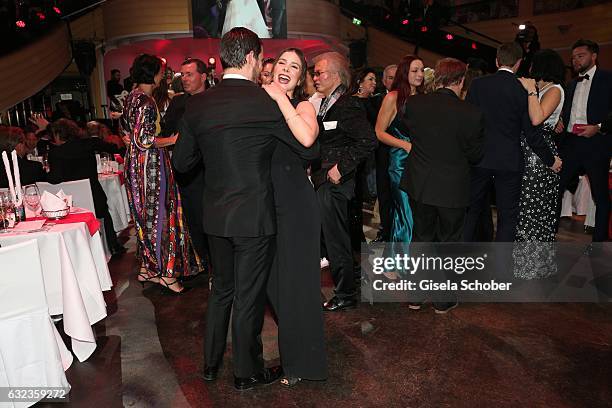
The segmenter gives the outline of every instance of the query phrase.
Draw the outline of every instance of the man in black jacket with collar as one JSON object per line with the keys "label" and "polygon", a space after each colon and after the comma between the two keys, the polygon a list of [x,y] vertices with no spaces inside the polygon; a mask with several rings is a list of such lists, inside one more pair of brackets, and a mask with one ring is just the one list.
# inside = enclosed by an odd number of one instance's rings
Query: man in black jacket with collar
{"label": "man in black jacket with collar", "polygon": [[572,60],[573,68],[579,75],[568,87],[567,97],[565,99],[562,120],[566,132],[560,151],[564,164],[560,177],[560,196],[558,209],[560,214],[560,204],[563,193],[570,182],[582,168],[586,171],[596,208],[595,227],[592,240],[597,243],[608,239],[608,225],[611,206],[608,185],[608,175],[612,144],[612,135],[605,125],[608,117],[612,112],[612,72],[597,68],[598,44],[588,40],[579,40],[572,46]]}
{"label": "man in black jacket with collar", "polygon": [[450,58],[444,58],[437,63],[435,69],[435,83],[438,88],[435,92],[425,95],[418,95],[408,98],[402,120],[411,137],[412,147],[401,182],[401,188],[408,193],[414,221],[413,242],[461,242],[465,211],[469,203],[470,181],[470,166],[479,162],[483,155],[484,122],[483,115],[478,108],[459,99],[458,95],[461,91],[466,70],[466,65],[460,61]]}
{"label": "man in black jacket with collar", "polygon": [[316,57],[313,81],[318,92],[324,95],[318,114],[318,119],[320,132],[318,137],[321,151],[321,161],[312,167],[312,180],[316,190],[321,210],[322,230],[335,288],[334,296],[322,306],[326,311],[333,311],[356,306],[355,285],[348,210],[349,202],[354,195],[356,167],[375,149],[377,143],[375,134],[367,118],[365,110],[356,98],[345,93],[350,82],[350,75],[346,58],[336,52],[327,52]]}
{"label": "man in black jacket with collar", "polygon": [[[276,218],[271,172],[271,158],[278,142],[285,142],[298,153],[305,150],[292,135],[278,106],[255,82],[261,68],[263,49],[261,42],[255,33],[243,27],[236,27],[221,38],[220,55],[224,71],[223,82],[205,92],[190,97],[179,128],[180,135],[174,149],[173,164],[178,171],[187,172],[201,160],[206,169],[204,174],[203,219],[204,231],[208,234],[211,259],[214,266],[212,289],[208,304],[206,321],[204,378],[209,381],[216,380],[226,347],[226,339],[231,312],[233,306],[232,331],[233,365],[236,389],[243,390],[274,381],[281,376],[280,367],[264,368],[261,338],[266,300],[266,285],[275,250]],[[301,156],[311,161],[315,157]]]}
{"label": "man in black jacket with collar", "polygon": [[537,94],[528,94],[514,75],[521,62],[523,50],[516,42],[502,44],[498,49],[496,61],[499,70],[494,74],[474,79],[468,92],[466,100],[479,108],[484,113],[485,127],[484,150],[483,159],[472,168],[470,202],[464,229],[464,240],[469,242],[474,241],[475,230],[485,203],[485,194],[493,182],[496,194],[497,221],[496,242],[514,242],[519,213],[519,204],[524,166],[522,149],[519,142],[523,133],[527,143],[546,165],[551,167],[554,171],[559,171],[561,164],[560,159],[552,155],[543,138],[532,125],[528,113],[528,98],[537,98]]}

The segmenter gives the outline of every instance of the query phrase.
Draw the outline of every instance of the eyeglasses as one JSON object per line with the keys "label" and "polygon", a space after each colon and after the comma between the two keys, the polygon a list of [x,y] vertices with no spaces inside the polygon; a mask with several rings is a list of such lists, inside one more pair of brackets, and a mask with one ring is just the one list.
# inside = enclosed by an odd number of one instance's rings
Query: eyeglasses
{"label": "eyeglasses", "polygon": [[328,72],[330,71],[314,71],[313,74],[313,78],[315,77],[319,77],[323,74]]}

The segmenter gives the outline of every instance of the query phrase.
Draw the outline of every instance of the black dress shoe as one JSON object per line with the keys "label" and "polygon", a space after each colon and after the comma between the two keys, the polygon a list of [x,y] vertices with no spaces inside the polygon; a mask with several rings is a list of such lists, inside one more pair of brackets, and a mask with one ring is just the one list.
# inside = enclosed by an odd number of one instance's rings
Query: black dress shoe
{"label": "black dress shoe", "polygon": [[339,311],[339,310],[355,308],[357,304],[356,300],[352,298],[339,298],[335,296],[328,301],[323,304],[323,310],[326,311]]}
{"label": "black dress shoe", "polygon": [[253,388],[257,386],[270,384],[278,380],[283,375],[283,371],[281,366],[275,366],[270,368],[266,368],[261,372],[247,378],[234,377],[234,384],[236,389],[240,391],[248,390]]}
{"label": "black dress shoe", "polygon": [[206,381],[210,381],[208,382],[214,381],[218,378],[219,366],[205,366],[203,374],[203,379]]}

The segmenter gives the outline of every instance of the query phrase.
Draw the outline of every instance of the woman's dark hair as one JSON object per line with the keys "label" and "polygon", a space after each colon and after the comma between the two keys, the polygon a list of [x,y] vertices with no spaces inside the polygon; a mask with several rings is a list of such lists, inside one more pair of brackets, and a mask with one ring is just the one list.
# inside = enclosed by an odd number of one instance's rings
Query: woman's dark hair
{"label": "woman's dark hair", "polygon": [[8,153],[12,152],[16,147],[21,142],[23,137],[23,133],[20,133],[18,128],[6,126],[2,126],[0,129],[0,152],[5,151]]}
{"label": "woman's dark hair", "polygon": [[361,83],[369,73],[373,73],[376,77],[378,75],[377,74],[375,70],[371,68],[367,67],[366,67],[357,72],[353,77],[350,88],[349,89],[347,94],[349,95],[353,95],[358,92]]}
{"label": "woman's dark hair", "polygon": [[130,69],[131,77],[134,83],[139,84],[154,84],[154,77],[159,73],[162,68],[162,62],[160,58],[149,54],[142,54],[136,57]]}
{"label": "woman's dark hair", "polygon": [[299,78],[295,88],[293,92],[293,99],[299,102],[300,101],[307,100],[308,96],[305,90],[306,74],[307,68],[308,70],[307,63],[305,57],[303,53],[300,49],[291,47],[285,49],[280,52],[274,62],[272,72],[277,64],[279,59],[283,54],[287,52],[291,52],[295,53],[298,57],[301,65]]}
{"label": "woman's dark hair", "polygon": [[541,80],[544,81],[550,81],[556,84],[562,84],[565,76],[565,65],[560,55],[555,51],[551,49],[545,49],[538,52],[534,55],[531,69],[530,76],[537,81]]}
{"label": "woman's dark hair", "polygon": [[56,136],[63,141],[68,141],[73,140],[80,139],[84,137],[84,131],[77,125],[75,121],[65,118],[61,118],[49,125],[51,134],[55,137]]}
{"label": "woman's dark hair", "polygon": [[[411,87],[409,80],[410,66],[415,60],[422,61],[422,59],[414,55],[409,54],[403,57],[400,62],[399,62],[394,80],[391,86],[391,91],[397,91],[398,93],[396,106],[398,112],[402,111],[403,106],[408,98],[411,94]],[[423,84],[416,88],[416,93],[422,93]]]}
{"label": "woman's dark hair", "polygon": [[165,110],[170,100],[170,98],[168,93],[169,87],[167,82],[164,78],[157,87],[153,90],[152,95],[155,101],[160,112]]}

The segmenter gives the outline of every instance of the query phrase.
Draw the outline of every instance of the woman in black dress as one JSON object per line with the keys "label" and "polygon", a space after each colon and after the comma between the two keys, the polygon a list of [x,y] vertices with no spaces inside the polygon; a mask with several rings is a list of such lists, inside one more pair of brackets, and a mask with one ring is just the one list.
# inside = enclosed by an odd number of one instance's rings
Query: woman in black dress
{"label": "woman in black dress", "polygon": [[[279,331],[278,337],[281,361],[285,376],[281,381],[282,385],[293,386],[302,379],[323,380],[327,378],[327,370],[322,310],[320,302],[320,244],[321,224],[316,194],[307,176],[308,163],[282,143],[278,144],[272,159],[272,173],[277,221],[277,253],[268,286],[268,295],[277,315]],[[304,87],[307,65],[300,49],[290,48],[281,52],[273,67],[273,83],[263,87],[278,104],[293,135],[306,148],[317,149],[316,140],[318,134],[318,126],[314,107],[307,101]]]}

